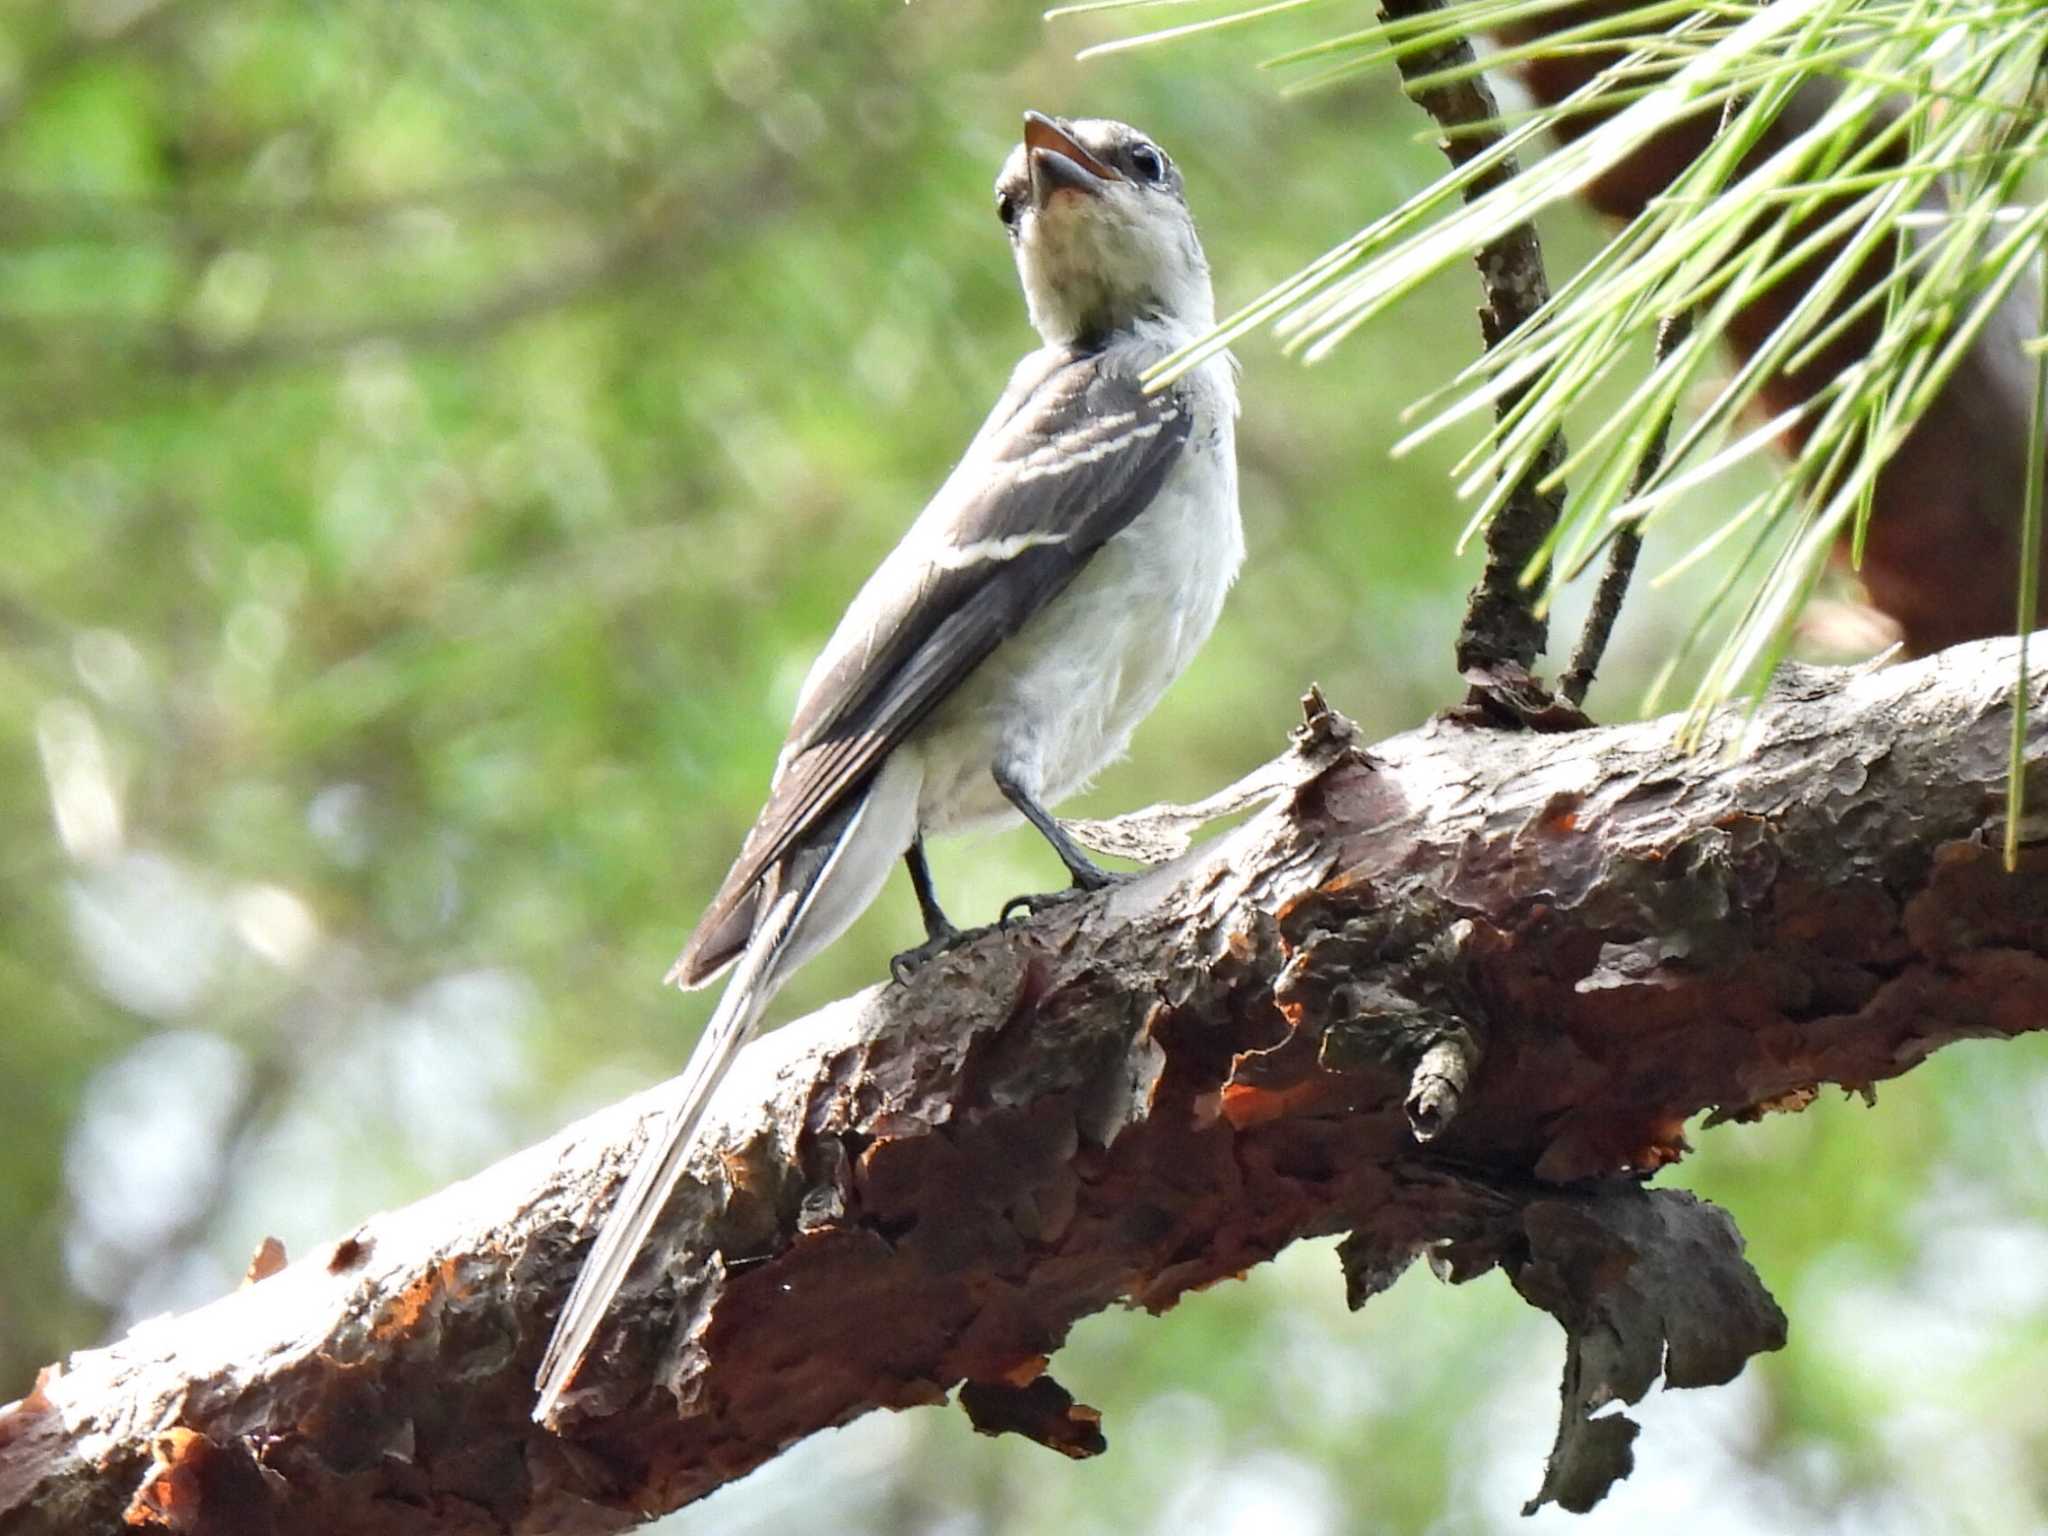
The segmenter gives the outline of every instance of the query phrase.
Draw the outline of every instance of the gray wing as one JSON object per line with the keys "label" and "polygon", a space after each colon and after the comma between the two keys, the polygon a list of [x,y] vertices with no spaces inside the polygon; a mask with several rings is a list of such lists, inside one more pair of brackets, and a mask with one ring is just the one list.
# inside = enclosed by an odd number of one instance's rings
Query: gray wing
{"label": "gray wing", "polygon": [[728,876],[670,975],[688,987],[708,981],[745,947],[761,887],[786,853],[863,789],[886,756],[1000,644],[1070,583],[1096,551],[1149,505],[1189,437],[1192,410],[1177,390],[1147,397],[1133,375],[1107,367],[1100,352],[1062,356],[1000,404],[939,500],[948,501],[922,560],[876,594],[871,614],[856,605],[801,702],[768,800]]}

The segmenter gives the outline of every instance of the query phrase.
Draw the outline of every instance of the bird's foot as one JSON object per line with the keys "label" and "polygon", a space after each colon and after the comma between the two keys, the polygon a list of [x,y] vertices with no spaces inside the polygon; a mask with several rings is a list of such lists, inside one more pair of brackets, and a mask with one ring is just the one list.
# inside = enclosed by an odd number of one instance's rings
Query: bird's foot
{"label": "bird's foot", "polygon": [[1093,867],[1090,878],[1085,881],[1077,877],[1075,883],[1064,889],[1050,893],[1021,895],[1006,902],[1000,912],[997,927],[1005,929],[1010,927],[1015,914],[1035,915],[1094,894],[1104,889],[1136,879],[1143,871],[1114,871]]}
{"label": "bird's foot", "polygon": [[967,943],[987,932],[988,928],[958,929],[948,923],[942,928],[932,930],[924,943],[896,954],[890,961],[890,972],[896,983],[905,984],[915,972],[930,961]]}

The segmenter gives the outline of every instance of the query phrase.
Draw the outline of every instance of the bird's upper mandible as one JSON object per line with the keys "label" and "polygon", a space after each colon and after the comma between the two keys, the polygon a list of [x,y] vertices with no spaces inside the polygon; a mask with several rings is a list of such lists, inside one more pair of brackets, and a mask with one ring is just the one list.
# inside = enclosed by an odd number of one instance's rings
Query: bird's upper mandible
{"label": "bird's upper mandible", "polygon": [[1161,321],[1192,336],[1214,324],[1214,305],[1208,267],[1185,202],[1180,172],[1159,144],[1128,124],[1106,119],[1055,119],[1033,111],[1025,115],[1024,138],[1007,159],[995,185],[998,216],[1010,233],[1032,323],[1050,345],[1083,345],[1145,319]]}

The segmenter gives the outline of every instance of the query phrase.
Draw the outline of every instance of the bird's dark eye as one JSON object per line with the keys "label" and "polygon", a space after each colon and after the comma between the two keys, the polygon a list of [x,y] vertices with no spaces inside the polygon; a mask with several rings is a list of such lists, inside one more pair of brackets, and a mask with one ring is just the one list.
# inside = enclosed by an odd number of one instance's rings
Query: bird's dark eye
{"label": "bird's dark eye", "polygon": [[1166,169],[1165,157],[1150,144],[1139,143],[1131,151],[1131,163],[1138,176],[1146,182],[1157,183],[1164,177]]}
{"label": "bird's dark eye", "polygon": [[1002,192],[997,195],[996,210],[1000,221],[1007,227],[1015,228],[1019,210],[1017,198],[1011,192]]}

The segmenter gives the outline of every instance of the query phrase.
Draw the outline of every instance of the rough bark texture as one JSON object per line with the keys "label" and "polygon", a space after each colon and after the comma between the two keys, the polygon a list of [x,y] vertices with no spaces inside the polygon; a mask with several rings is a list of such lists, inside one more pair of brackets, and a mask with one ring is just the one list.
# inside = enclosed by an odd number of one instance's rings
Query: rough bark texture
{"label": "rough bark texture", "polygon": [[1719,1212],[1634,1181],[1680,1156],[1686,1118],[1708,1108],[1735,1120],[1901,1073],[1951,1039],[2033,1031],[2048,1021],[2048,849],[2008,876],[1994,853],[2015,647],[1995,642],[1876,674],[1795,672],[1762,709],[1748,753],[1730,762],[1731,715],[1694,758],[1677,756],[1671,720],[1551,736],[1436,724],[1359,754],[1328,716],[1283,794],[1244,825],[1148,878],[967,946],[913,980],[840,1003],[753,1048],[722,1099],[729,1109],[554,1429],[530,1424],[531,1373],[602,1204],[623,1176],[659,1089],[192,1313],[76,1356],[0,1417],[0,1531],[463,1532],[600,1530],[695,1499],[813,1431],[878,1407],[935,1403],[964,1379],[976,1421],[1086,1455],[1102,1445],[1094,1417],[1042,1374],[1075,1319],[1123,1301],[1158,1310],[1313,1233],[1350,1232],[1342,1252],[1354,1300],[1367,1299],[1422,1249],[1453,1279],[1498,1263],[1572,1334],[1563,1427],[1542,1496],[1580,1508],[1625,1467],[1631,1428],[1591,1408],[1649,1387],[1723,1380],[1782,1328]]}
{"label": "rough bark texture", "polygon": [[[1874,513],[1860,575],[1875,606],[1900,624],[1908,647],[1919,653],[2008,631],[2012,623],[2022,495],[2027,473],[2032,369],[2019,343],[2035,331],[2036,298],[2024,283],[2006,302],[1878,481]],[[1593,183],[1584,194],[1591,207],[1617,218],[1633,217],[1706,149],[1717,129],[1713,112],[1705,111],[1659,136]],[[1779,373],[1768,382],[1764,398],[1771,413],[1789,410],[1868,353],[1883,313],[1878,307],[1824,348],[1802,370]],[[1726,341],[1738,356],[1748,358],[1802,298],[1807,285],[1834,256],[1829,250],[1786,281],[1756,296],[1735,318]],[[1619,57],[1620,50],[1589,49],[1520,66],[1521,80],[1539,100],[1555,104]],[[1753,153],[1767,155],[1822,114],[1833,87],[1818,81],[1799,97]],[[1638,0],[1590,0],[1546,15],[1543,27],[1559,31],[1634,8]],[[1836,302],[1836,312],[1845,311],[1891,274],[1894,252],[1888,244],[1870,258]],[[1582,133],[1599,119],[1585,116],[1566,130]],[[1535,34],[1527,29],[1510,34],[1517,41]]]}

